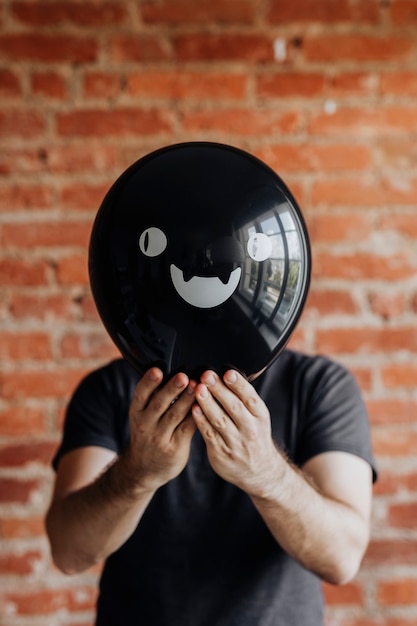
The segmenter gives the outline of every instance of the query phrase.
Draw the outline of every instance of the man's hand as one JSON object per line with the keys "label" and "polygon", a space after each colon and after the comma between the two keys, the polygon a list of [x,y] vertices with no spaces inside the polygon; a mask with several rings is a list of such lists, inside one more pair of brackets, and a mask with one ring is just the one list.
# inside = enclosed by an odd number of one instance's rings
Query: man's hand
{"label": "man's hand", "polygon": [[195,391],[197,404],[192,409],[193,417],[206,443],[209,459],[214,470],[223,478],[246,492],[280,546],[304,566],[328,582],[339,584],[347,582],[356,574],[369,539],[371,491],[372,482],[371,469],[367,462],[354,455],[336,451],[319,454],[308,461],[303,468],[297,468],[278,450],[272,439],[269,411],[250,383],[234,370],[228,370],[222,380],[213,372],[205,371]]}
{"label": "man's hand", "polygon": [[190,410],[195,399],[194,390],[197,384],[182,373],[178,373],[159,390],[163,375],[158,368],[152,367],[136,386],[129,414],[130,419],[131,439],[129,449],[125,452],[130,474],[137,484],[138,488],[153,491],[177,476],[184,468],[188,461],[192,437],[195,431],[195,427]]}
{"label": "man's hand", "polygon": [[60,461],[51,505],[47,515],[46,524],[54,561],[61,570],[67,573],[81,572],[96,563],[101,562],[121,546],[132,535],[156,490],[181,472],[188,460],[191,441],[195,428],[190,409],[195,400],[194,391],[196,384],[183,373],[177,374],[161,388],[163,374],[158,368],[151,368],[136,386],[129,413],[131,430],[130,445],[118,456],[107,449],[95,446],[80,447],[65,454]]}
{"label": "man's hand", "polygon": [[271,485],[277,485],[277,478],[280,472],[279,453],[272,439],[271,430],[270,414],[265,404],[248,381],[234,370],[228,370],[222,380],[215,372],[205,371],[195,391],[197,404],[194,405],[192,412],[194,420],[206,443],[208,456],[213,469],[225,480],[239,487],[250,495],[264,496]]}

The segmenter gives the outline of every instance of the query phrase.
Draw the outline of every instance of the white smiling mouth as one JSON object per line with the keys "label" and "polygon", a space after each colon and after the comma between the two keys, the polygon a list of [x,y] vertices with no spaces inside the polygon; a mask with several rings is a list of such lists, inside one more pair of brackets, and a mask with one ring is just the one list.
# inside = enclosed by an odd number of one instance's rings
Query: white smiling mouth
{"label": "white smiling mouth", "polygon": [[234,292],[239,283],[241,275],[241,268],[237,268],[231,272],[228,282],[224,285],[218,277],[207,277],[193,276],[189,281],[184,281],[183,272],[175,265],[171,263],[170,270],[172,281],[177,292],[187,303],[199,308],[211,308],[219,305],[226,301]]}

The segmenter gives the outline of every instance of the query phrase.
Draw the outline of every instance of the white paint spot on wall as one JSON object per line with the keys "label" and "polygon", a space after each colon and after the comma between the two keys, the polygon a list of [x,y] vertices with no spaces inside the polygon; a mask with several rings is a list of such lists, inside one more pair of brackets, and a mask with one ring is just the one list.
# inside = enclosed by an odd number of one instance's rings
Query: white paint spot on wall
{"label": "white paint spot on wall", "polygon": [[333,115],[336,111],[337,109],[337,105],[335,101],[331,99],[329,99],[325,101],[324,105],[324,109],[325,113],[329,115]]}
{"label": "white paint spot on wall", "polygon": [[273,43],[274,59],[277,61],[283,61],[285,60],[287,55],[286,46],[286,40],[282,38],[276,38]]}

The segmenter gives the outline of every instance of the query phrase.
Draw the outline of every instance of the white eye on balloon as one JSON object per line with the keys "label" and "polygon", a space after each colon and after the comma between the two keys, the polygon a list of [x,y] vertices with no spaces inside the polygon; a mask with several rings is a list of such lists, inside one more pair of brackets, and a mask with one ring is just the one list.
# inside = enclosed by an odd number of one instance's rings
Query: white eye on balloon
{"label": "white eye on balloon", "polygon": [[149,227],[140,235],[139,242],[139,247],[142,253],[149,257],[155,257],[161,254],[165,249],[167,245],[167,238],[164,232],[160,229],[156,227]]}
{"label": "white eye on balloon", "polygon": [[261,233],[253,233],[249,238],[247,245],[247,250],[250,257],[254,260],[260,262],[264,261],[271,256],[272,248],[272,243],[270,239],[267,234]]}

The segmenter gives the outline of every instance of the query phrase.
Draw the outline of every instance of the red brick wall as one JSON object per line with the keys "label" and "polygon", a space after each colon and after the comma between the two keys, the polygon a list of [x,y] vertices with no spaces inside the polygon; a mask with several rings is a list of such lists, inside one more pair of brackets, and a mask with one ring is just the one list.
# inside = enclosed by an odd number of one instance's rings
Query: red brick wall
{"label": "red brick wall", "polygon": [[328,626],[415,626],[417,620],[417,238],[417,0],[3,0],[0,11],[0,524],[0,622],[2,626],[91,626],[97,571],[69,579],[52,568],[42,525],[52,483],[50,459],[60,435],[64,404],[82,374],[116,354],[97,318],[87,284],[86,251],[91,223],[105,191],[126,166],[153,148],[183,140],[217,140],[246,148],[271,164],[291,187],[304,210],[313,241],[314,273],[310,301],[292,344],[309,352],[324,351],[354,369],[367,399],[381,475],[376,491],[371,545],[357,580],[343,588],[326,587]]}

